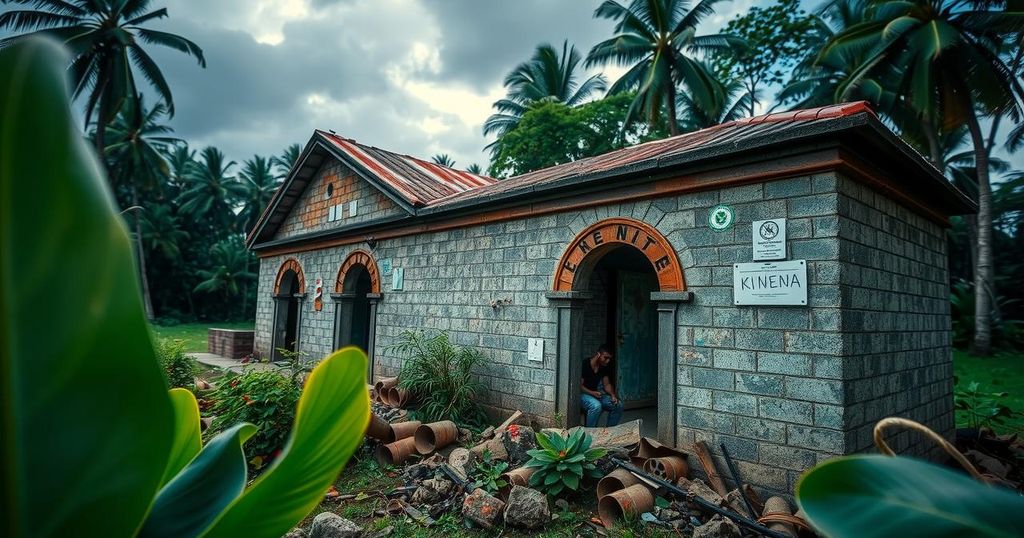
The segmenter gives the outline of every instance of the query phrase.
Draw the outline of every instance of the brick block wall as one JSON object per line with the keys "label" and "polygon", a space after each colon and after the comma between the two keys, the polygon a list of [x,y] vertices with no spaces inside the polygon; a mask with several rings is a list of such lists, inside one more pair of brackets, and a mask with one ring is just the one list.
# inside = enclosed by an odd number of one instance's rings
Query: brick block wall
{"label": "brick block wall", "polygon": [[[841,328],[846,336],[847,348],[842,369],[846,406],[842,418],[850,452],[871,450],[874,423],[887,416],[900,416],[922,422],[951,440],[955,429],[952,394],[953,384],[947,243],[944,228],[922,217],[867,186],[842,177],[839,187],[841,283],[843,314]],[[897,452],[928,458],[939,458],[942,450],[917,434],[902,432],[888,440]]]}
{"label": "brick block wall", "polygon": [[[307,187],[276,235],[275,239],[290,237],[299,234],[341,227],[405,213],[399,206],[380,191],[358,176],[348,167],[336,160],[324,165],[313,180]],[[328,219],[330,206],[341,204],[342,218],[332,221]],[[357,201],[357,210],[354,218],[349,211],[349,202],[353,200]],[[328,186],[331,186],[331,195],[328,197]]]}
{"label": "brick block wall", "polygon": [[237,360],[254,352],[254,331],[250,330],[237,330],[212,328],[208,330],[208,352],[216,354],[228,358]]}

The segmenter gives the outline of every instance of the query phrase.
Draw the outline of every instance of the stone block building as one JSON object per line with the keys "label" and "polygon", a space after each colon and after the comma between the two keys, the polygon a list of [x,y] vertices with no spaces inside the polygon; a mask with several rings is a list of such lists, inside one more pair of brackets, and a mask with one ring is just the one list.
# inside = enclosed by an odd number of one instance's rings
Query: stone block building
{"label": "stone block building", "polygon": [[[873,423],[892,414],[920,421],[947,436],[954,432],[946,231],[949,216],[973,212],[973,204],[877,119],[863,102],[744,119],[499,181],[361,144],[318,130],[247,240],[261,260],[255,350],[272,358],[280,347],[317,357],[352,343],[370,354],[373,377],[397,375],[402,360],[388,348],[403,330],[447,331],[456,343],[481,349],[490,361],[478,374],[487,388],[482,403],[497,415],[520,409],[542,422],[578,423],[581,364],[602,343],[614,349],[615,382],[627,408],[626,418],[640,417],[652,435],[681,447],[696,440],[727,446],[744,478],[767,490],[790,492],[801,471],[823,459],[869,449]],[[754,222],[783,218],[784,260],[761,266],[753,258]],[[750,300],[739,275],[750,269],[766,288],[777,285],[768,273],[783,266],[795,267],[799,300],[768,292]],[[904,453],[928,457],[930,446],[902,434],[891,442]]]}

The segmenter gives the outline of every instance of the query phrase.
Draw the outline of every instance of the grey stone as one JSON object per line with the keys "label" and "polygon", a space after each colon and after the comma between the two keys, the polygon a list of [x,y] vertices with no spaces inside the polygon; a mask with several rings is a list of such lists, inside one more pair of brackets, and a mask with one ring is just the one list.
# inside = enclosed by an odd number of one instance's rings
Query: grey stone
{"label": "grey stone", "polygon": [[537,529],[542,527],[550,521],[551,514],[547,498],[543,493],[530,488],[519,486],[513,486],[509,496],[504,515],[506,523],[513,526],[531,529]]}
{"label": "grey stone", "polygon": [[709,502],[716,505],[721,505],[725,501],[722,497],[699,478],[695,478],[687,484],[687,493],[700,497]]}
{"label": "grey stone", "polygon": [[284,535],[283,538],[308,538],[308,534],[306,530],[300,527],[296,527]]}
{"label": "grey stone", "polygon": [[331,512],[325,512],[318,515],[314,518],[309,531],[309,538],[354,538],[358,537],[362,534],[363,530],[360,526],[351,521]]}
{"label": "grey stone", "polygon": [[445,499],[450,494],[454,484],[450,481],[442,479],[428,479],[423,481],[414,493],[410,501],[412,504],[423,505],[428,505],[436,503]]}
{"label": "grey stone", "polygon": [[733,522],[719,515],[716,515],[704,524],[696,528],[692,534],[692,538],[741,538],[742,534],[738,526]]}
{"label": "grey stone", "polygon": [[482,489],[477,488],[463,500],[462,511],[463,516],[486,529],[490,529],[500,522],[506,505],[503,501],[489,494]]}

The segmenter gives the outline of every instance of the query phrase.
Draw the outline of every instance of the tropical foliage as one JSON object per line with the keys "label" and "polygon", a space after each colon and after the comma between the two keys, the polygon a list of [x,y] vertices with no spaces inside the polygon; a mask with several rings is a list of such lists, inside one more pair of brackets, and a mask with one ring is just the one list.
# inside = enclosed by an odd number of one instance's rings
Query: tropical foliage
{"label": "tropical foliage", "polygon": [[429,336],[419,331],[405,331],[399,335],[398,340],[390,349],[405,357],[399,379],[399,386],[409,390],[417,404],[416,415],[424,421],[451,420],[461,423],[479,423],[483,417],[483,413],[475,398],[483,386],[474,375],[474,370],[486,360],[483,354],[476,348],[458,346],[451,342],[447,333],[437,332]]}
{"label": "tropical foliage", "polygon": [[[257,430],[252,424],[237,424],[202,445],[197,399],[186,389],[167,390],[143,311],[127,232],[117,213],[96,156],[73,125],[64,76],[65,52],[52,41],[32,38],[0,51],[0,151],[5,157],[0,172],[0,198],[6,203],[0,219],[0,279],[5,283],[0,304],[0,362],[7,374],[0,379],[5,411],[0,417],[5,442],[0,445],[4,468],[18,471],[0,473],[4,536],[280,536],[313,510],[361,440],[370,415],[365,384],[366,357],[352,347],[324,359],[309,377],[297,408],[296,424],[279,458],[255,481],[247,485],[244,444]],[[62,308],[56,309],[38,297],[60,293]],[[117,387],[115,392],[97,395],[98,387]],[[25,278],[24,262],[32,264],[32,278]],[[61,257],[62,263],[39,262]]]}
{"label": "tropical foliage", "polygon": [[593,438],[581,428],[576,428],[566,437],[554,432],[536,432],[536,440],[540,448],[527,451],[531,458],[525,466],[536,468],[529,481],[530,486],[537,488],[552,496],[557,496],[565,490],[576,491],[584,477],[599,478],[601,474],[594,462],[605,455],[607,451],[601,448],[591,448]]}

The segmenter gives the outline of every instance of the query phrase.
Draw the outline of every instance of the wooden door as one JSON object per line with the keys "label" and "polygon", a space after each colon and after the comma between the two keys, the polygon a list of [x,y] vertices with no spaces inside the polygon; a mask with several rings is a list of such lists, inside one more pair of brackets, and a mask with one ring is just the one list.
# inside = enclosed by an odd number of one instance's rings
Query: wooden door
{"label": "wooden door", "polygon": [[655,403],[657,386],[657,313],[654,305],[650,298],[651,292],[657,289],[656,275],[646,272],[618,271],[617,322],[617,350],[618,390],[620,398],[625,404],[635,406]]}

